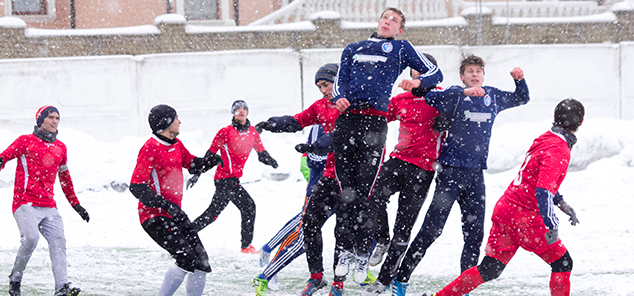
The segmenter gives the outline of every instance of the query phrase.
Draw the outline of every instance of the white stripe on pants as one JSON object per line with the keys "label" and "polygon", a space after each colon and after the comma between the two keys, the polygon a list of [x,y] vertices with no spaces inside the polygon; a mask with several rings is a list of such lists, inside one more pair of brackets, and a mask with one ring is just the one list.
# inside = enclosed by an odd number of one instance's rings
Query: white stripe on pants
{"label": "white stripe on pants", "polygon": [[56,208],[36,207],[28,205],[22,205],[13,214],[19,229],[21,238],[21,244],[19,248],[11,275],[9,276],[10,281],[21,282],[25,268],[31,256],[37,245],[40,232],[48,242],[50,255],[56,290],[68,283],[67,272],[66,243],[62,218]]}

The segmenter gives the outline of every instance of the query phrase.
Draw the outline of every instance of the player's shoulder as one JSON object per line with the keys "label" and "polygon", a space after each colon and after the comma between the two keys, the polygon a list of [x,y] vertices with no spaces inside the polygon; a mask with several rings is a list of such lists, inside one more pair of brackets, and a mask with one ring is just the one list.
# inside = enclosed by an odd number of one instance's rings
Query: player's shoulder
{"label": "player's shoulder", "polygon": [[361,40],[363,41],[359,41],[351,43],[346,46],[345,50],[353,50],[358,47],[372,41],[366,40]]}
{"label": "player's shoulder", "polygon": [[220,128],[216,134],[217,135],[224,134],[231,130],[232,129],[236,129],[231,125],[230,125]]}
{"label": "player's shoulder", "polygon": [[56,146],[62,149],[66,150],[67,148],[65,144],[61,140],[57,139],[52,143]]}
{"label": "player's shoulder", "polygon": [[146,149],[154,147],[158,147],[163,144],[161,143],[162,141],[155,136],[154,135],[149,138],[148,138],[142,147],[142,149]]}
{"label": "player's shoulder", "polygon": [[406,47],[409,47],[414,48],[413,44],[410,41],[406,40],[392,40],[393,43]]}
{"label": "player's shoulder", "polygon": [[21,135],[16,138],[15,142],[25,143],[30,142],[34,142],[39,140],[39,138],[33,134],[24,134],[26,135]]}
{"label": "player's shoulder", "polygon": [[544,153],[551,154],[551,155],[556,154],[570,155],[570,149],[567,142],[564,137],[549,130],[541,135],[535,139],[533,144],[534,150]]}
{"label": "player's shoulder", "polygon": [[248,130],[249,134],[255,137],[260,137],[258,132],[255,129],[253,125],[250,125]]}

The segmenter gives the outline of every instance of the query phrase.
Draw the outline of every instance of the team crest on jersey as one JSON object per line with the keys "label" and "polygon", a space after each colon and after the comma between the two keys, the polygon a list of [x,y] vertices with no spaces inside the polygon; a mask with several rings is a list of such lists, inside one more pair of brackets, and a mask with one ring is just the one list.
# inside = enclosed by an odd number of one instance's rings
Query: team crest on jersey
{"label": "team crest on jersey", "polygon": [[393,49],[393,44],[392,46],[391,42],[386,42],[382,44],[382,50],[387,53],[391,52]]}
{"label": "team crest on jersey", "polygon": [[491,102],[492,101],[490,96],[487,93],[484,97],[484,102],[485,106],[490,106]]}

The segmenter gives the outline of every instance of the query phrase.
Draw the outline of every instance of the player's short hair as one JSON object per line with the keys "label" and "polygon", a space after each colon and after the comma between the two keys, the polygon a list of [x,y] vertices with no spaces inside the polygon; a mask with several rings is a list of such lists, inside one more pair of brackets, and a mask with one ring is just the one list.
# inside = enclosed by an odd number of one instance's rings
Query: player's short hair
{"label": "player's short hair", "polygon": [[402,30],[405,26],[406,20],[405,16],[402,11],[396,8],[392,7],[388,7],[381,13],[380,18],[382,18],[385,12],[390,11],[397,13],[401,18],[401,23],[400,27]]}
{"label": "player's short hair", "polygon": [[556,107],[554,113],[554,124],[572,132],[576,131],[583,121],[585,113],[585,109],[582,103],[572,98],[567,98],[559,103]]}
{"label": "player's short hair", "polygon": [[479,57],[472,54],[469,55],[464,57],[462,61],[461,62],[459,70],[461,75],[465,73],[464,72],[467,66],[471,65],[475,65],[479,66],[483,69],[483,73],[484,71],[485,63],[482,58]]}

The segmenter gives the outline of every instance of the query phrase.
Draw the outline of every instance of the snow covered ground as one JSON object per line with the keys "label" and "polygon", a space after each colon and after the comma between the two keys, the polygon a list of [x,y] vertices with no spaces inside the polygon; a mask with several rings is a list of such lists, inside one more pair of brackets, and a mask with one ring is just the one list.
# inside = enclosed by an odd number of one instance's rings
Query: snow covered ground
{"label": "snow covered ground", "polygon": [[[79,199],[91,216],[91,223],[85,223],[66,202],[58,184],[56,188],[58,207],[65,221],[70,280],[83,290],[82,295],[156,295],[164,274],[173,260],[147,236],[139,225],[135,198],[127,191],[118,193],[109,185],[113,182],[129,182],[139,148],[148,137],[125,137],[119,141],[101,142],[64,124],[62,118],[59,137],[69,148],[69,167]],[[634,121],[609,118],[593,118],[586,121],[577,134],[579,141],[573,150],[571,169],[560,190],[569,204],[575,208],[581,223],[574,227],[562,222],[560,236],[573,257],[572,295],[634,295],[634,125]],[[254,155],[249,159],[242,182],[256,202],[257,210],[254,244],[258,248],[270,239],[285,222],[301,210],[305,182],[298,171],[300,155],[292,148],[307,137],[301,134],[273,134],[266,132],[262,136],[265,146],[281,165],[276,171],[259,163]],[[205,295],[254,295],[250,280],[261,272],[257,256],[240,254],[240,217],[236,207],[230,204],[217,221],[199,233],[210,257],[213,271],[208,277]],[[511,123],[494,127],[489,160],[489,169],[485,175],[487,187],[487,212],[489,217],[494,204],[514,177],[532,140],[551,126],[548,121]],[[414,273],[408,295],[419,295],[425,291],[439,289],[458,275],[460,253],[462,246],[459,212],[454,209],[442,235],[430,249]],[[470,295],[548,295],[550,268],[537,257],[520,250],[500,278],[482,286]],[[16,162],[12,160],[0,174],[0,274],[9,275],[19,243],[19,234],[11,213],[12,185]],[[46,241],[42,238],[25,272],[22,295],[51,295],[54,289]],[[183,208],[193,219],[208,206],[214,191],[212,171],[202,176],[195,188],[185,191]],[[308,277],[305,256],[301,256],[279,274],[280,290],[269,295],[298,295]],[[180,138],[192,153],[202,156],[212,141],[185,121]],[[332,281],[333,226],[332,218],[324,227],[326,279]],[[0,149],[4,149],[19,135],[0,129]],[[288,172],[291,176],[285,181],[272,181],[265,177],[272,172]],[[388,139],[388,150],[396,144],[397,124],[391,124]],[[350,280],[346,282],[347,295],[357,295],[361,289]],[[8,281],[6,277],[4,282],[0,282],[0,293],[7,293]],[[389,204],[391,221],[395,215],[396,201]],[[176,295],[185,295],[184,284]],[[316,295],[328,295],[326,288]],[[485,226],[487,233],[491,224],[488,220]],[[565,220],[565,214],[558,212],[560,219]],[[25,127],[24,133],[29,133],[32,127]],[[420,218],[414,230],[423,222]],[[428,208],[429,198],[422,209]]]}

